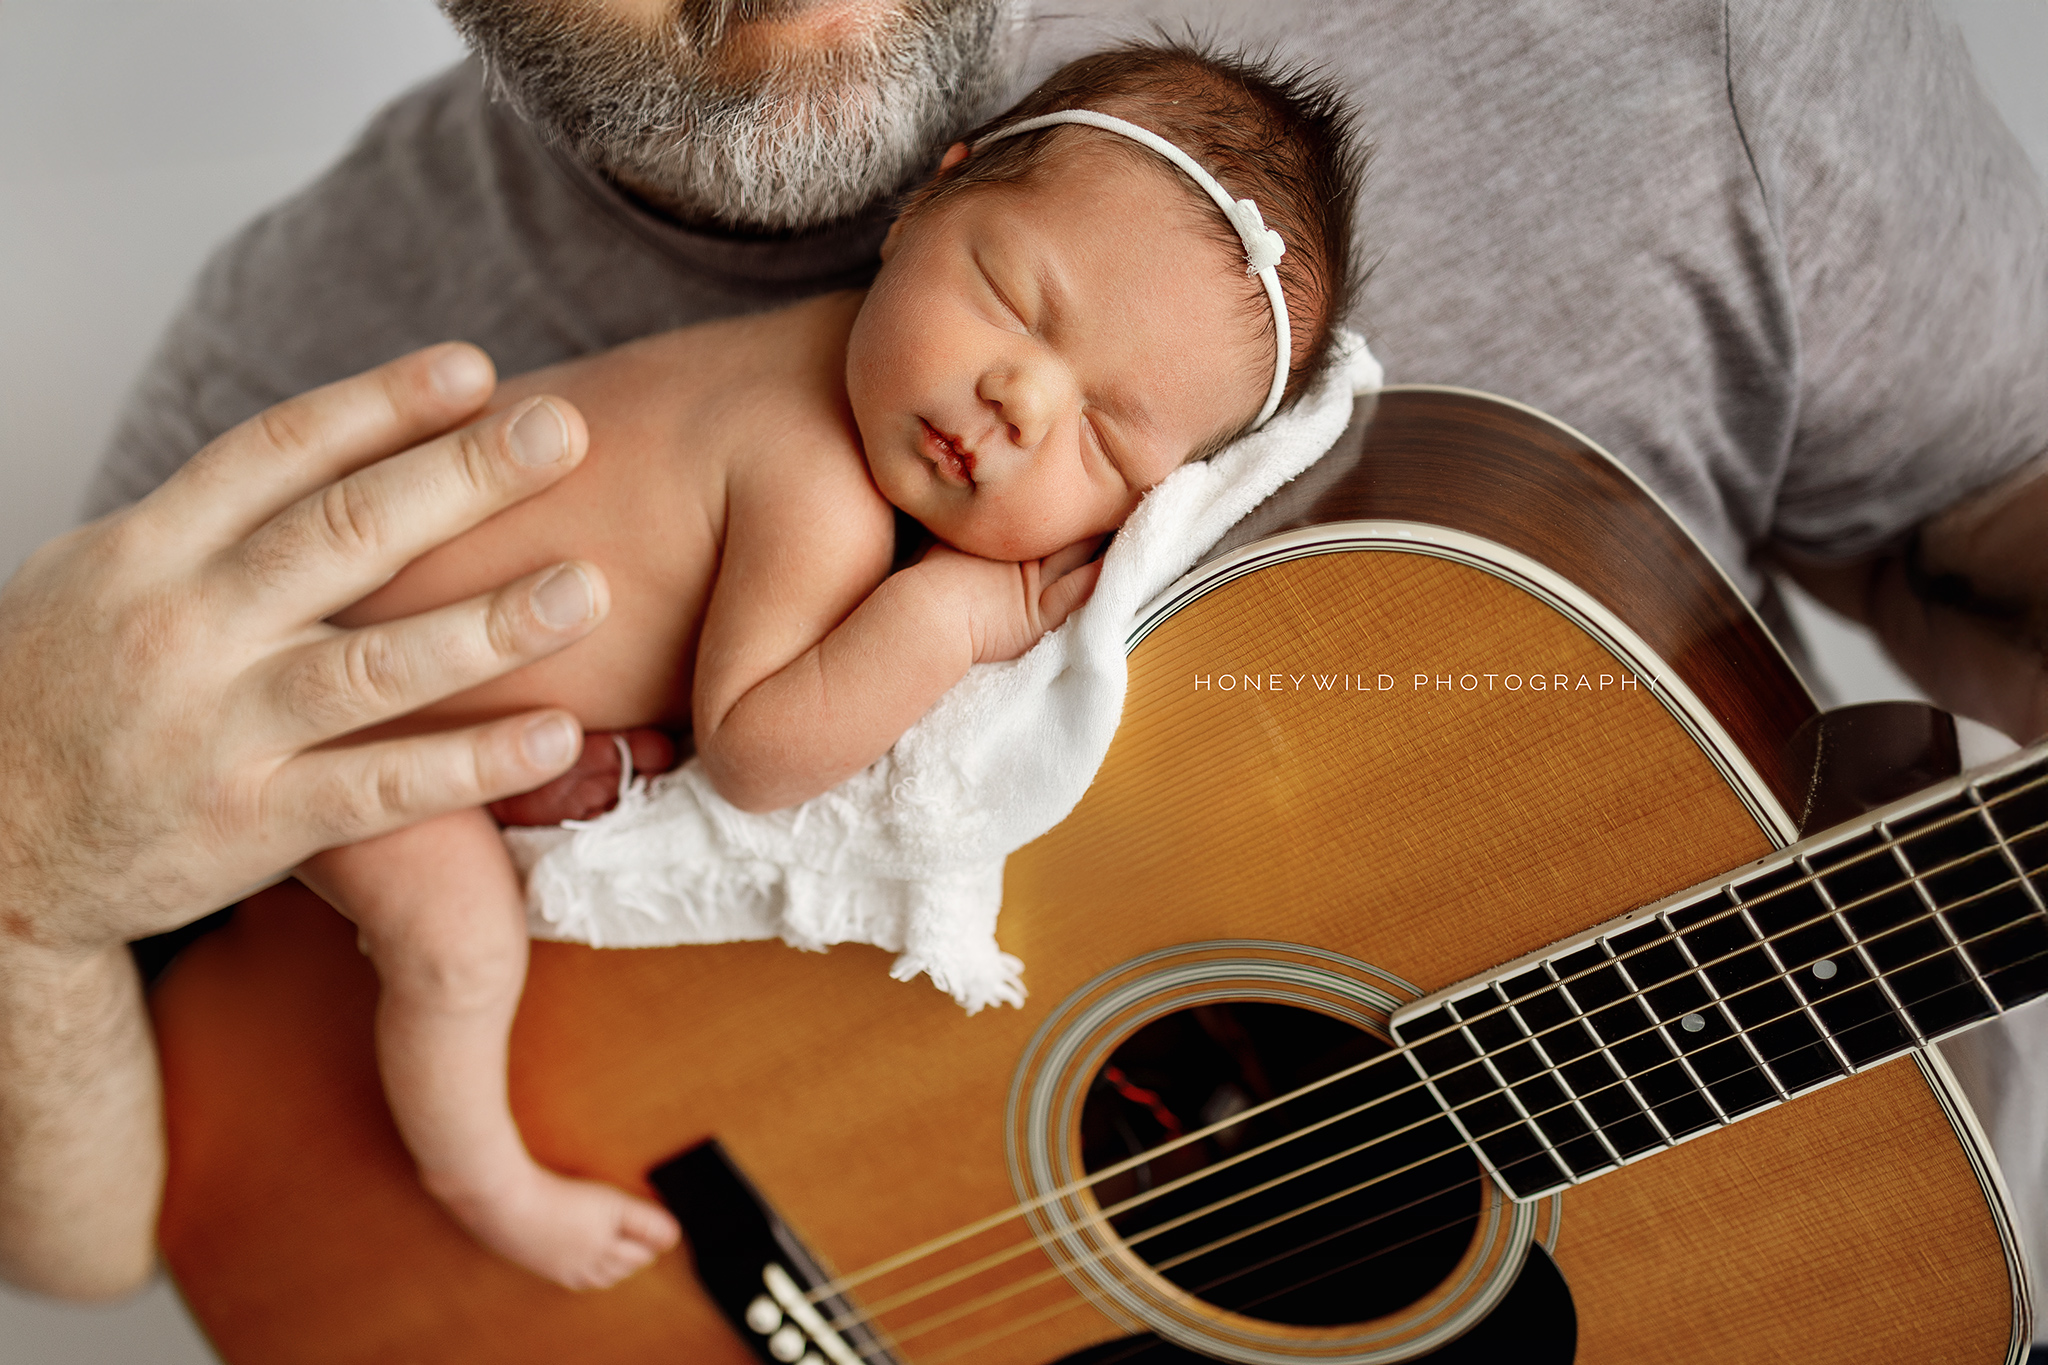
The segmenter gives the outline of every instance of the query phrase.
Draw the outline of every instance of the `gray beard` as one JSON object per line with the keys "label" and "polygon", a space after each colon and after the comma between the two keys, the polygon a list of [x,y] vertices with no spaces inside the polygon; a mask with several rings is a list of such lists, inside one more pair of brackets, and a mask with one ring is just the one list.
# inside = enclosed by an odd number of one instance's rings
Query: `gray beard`
{"label": "gray beard", "polygon": [[753,231],[794,232],[849,217],[906,188],[930,163],[945,140],[989,114],[1007,86],[1012,0],[909,0],[891,21],[841,47],[786,56],[765,72],[738,77],[725,70],[731,25],[803,8],[802,0],[685,0],[672,20],[643,28],[555,0],[439,0],[450,19],[485,63],[495,94],[576,155],[683,220]]}

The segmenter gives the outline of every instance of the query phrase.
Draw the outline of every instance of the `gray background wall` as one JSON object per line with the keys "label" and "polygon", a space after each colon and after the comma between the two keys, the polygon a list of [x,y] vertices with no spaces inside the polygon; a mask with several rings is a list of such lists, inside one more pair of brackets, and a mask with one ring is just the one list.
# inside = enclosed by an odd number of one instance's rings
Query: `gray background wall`
{"label": "gray background wall", "polygon": [[[427,0],[8,0],[0,4],[0,491],[0,573],[8,572],[41,541],[70,527],[79,496],[119,399],[205,252],[245,218],[307,180],[338,153],[370,112],[391,95],[458,57],[461,47]],[[214,1359],[162,1282],[135,1300],[109,1309],[54,1306],[0,1288],[0,1365],[105,1365],[135,1361],[201,1365]],[[2048,158],[2048,0],[1948,0],[1939,6],[1962,26],[1986,86],[2041,168]],[[1794,608],[1839,696],[1848,701],[1915,695],[1859,632],[1802,599]]]}

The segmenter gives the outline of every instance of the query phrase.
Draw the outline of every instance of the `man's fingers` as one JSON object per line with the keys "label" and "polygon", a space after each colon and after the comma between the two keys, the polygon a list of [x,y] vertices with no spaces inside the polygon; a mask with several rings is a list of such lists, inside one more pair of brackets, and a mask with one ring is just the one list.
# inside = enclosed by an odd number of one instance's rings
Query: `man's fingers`
{"label": "man's fingers", "polygon": [[257,530],[220,567],[232,582],[231,592],[249,611],[292,612],[299,621],[320,619],[368,594],[412,559],[562,476],[583,458],[588,434],[579,413],[562,399],[536,398],[374,465],[305,496]]}
{"label": "man's fingers", "polygon": [[414,710],[551,653],[586,635],[609,610],[608,588],[600,570],[588,563],[572,562],[531,574],[493,593],[419,615],[330,634],[279,658],[269,683],[285,730],[277,737],[288,750],[317,745]]}
{"label": "man's fingers", "polygon": [[368,464],[422,442],[473,416],[487,401],[497,382],[490,360],[479,348],[462,343],[449,343],[420,350],[366,372],[282,402],[222,435],[200,452],[143,504],[149,516],[160,517],[180,534],[232,543],[296,500]]}
{"label": "man's fingers", "polygon": [[1065,573],[1041,592],[1039,607],[1041,620],[1046,630],[1056,629],[1091,596],[1100,574],[1101,561],[1091,561]]}
{"label": "man's fingers", "polygon": [[544,784],[574,761],[581,746],[581,731],[572,715],[546,710],[467,729],[382,741],[349,748],[318,750],[296,756],[273,779],[271,803],[287,815],[285,824],[317,842],[294,852],[294,862],[321,848],[360,841],[450,811],[484,804],[512,793]]}

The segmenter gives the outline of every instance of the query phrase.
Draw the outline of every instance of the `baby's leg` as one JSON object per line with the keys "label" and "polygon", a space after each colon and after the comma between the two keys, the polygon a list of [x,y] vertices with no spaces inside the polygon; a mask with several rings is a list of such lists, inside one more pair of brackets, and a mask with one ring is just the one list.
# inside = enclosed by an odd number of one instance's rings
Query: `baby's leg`
{"label": "baby's leg", "polygon": [[677,1242],[680,1230],[665,1209],[604,1183],[567,1179],[537,1165],[528,1154],[509,1112],[506,1084],[508,1035],[524,979],[528,947],[522,891],[495,826],[482,811],[469,809],[376,839],[319,854],[300,869],[301,878],[357,923],[383,983],[377,1018],[377,1046],[383,1082],[395,1120],[428,1188],[479,1241],[522,1266],[572,1288],[603,1288],[637,1269]]}

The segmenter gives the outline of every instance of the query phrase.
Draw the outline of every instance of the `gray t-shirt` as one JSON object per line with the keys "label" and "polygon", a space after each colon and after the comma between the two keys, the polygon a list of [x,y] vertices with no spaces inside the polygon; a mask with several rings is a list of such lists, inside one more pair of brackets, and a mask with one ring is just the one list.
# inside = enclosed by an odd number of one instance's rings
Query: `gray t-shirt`
{"label": "gray t-shirt", "polygon": [[[1362,251],[1377,264],[1357,315],[1393,381],[1452,382],[1517,398],[1570,423],[1619,456],[1658,492],[1753,597],[1765,590],[1756,555],[1773,541],[1830,556],[1866,551],[2048,448],[2048,213],[2038,177],[1977,86],[1961,41],[1924,7],[1857,0],[1671,0],[1628,6],[1605,0],[1267,0],[1248,34],[1242,8],[1193,0],[1083,0],[1032,20],[1020,90],[1060,61],[1161,20],[1196,25],[1320,64],[1354,94],[1377,150],[1360,214]],[[139,384],[90,495],[93,513],[142,495],[226,426],[281,398],[448,336],[475,340],[513,374],[669,327],[766,307],[868,278],[883,216],[782,242],[732,241],[676,229],[540,141],[463,65],[393,103],[326,177],[250,225],[212,259]]]}

